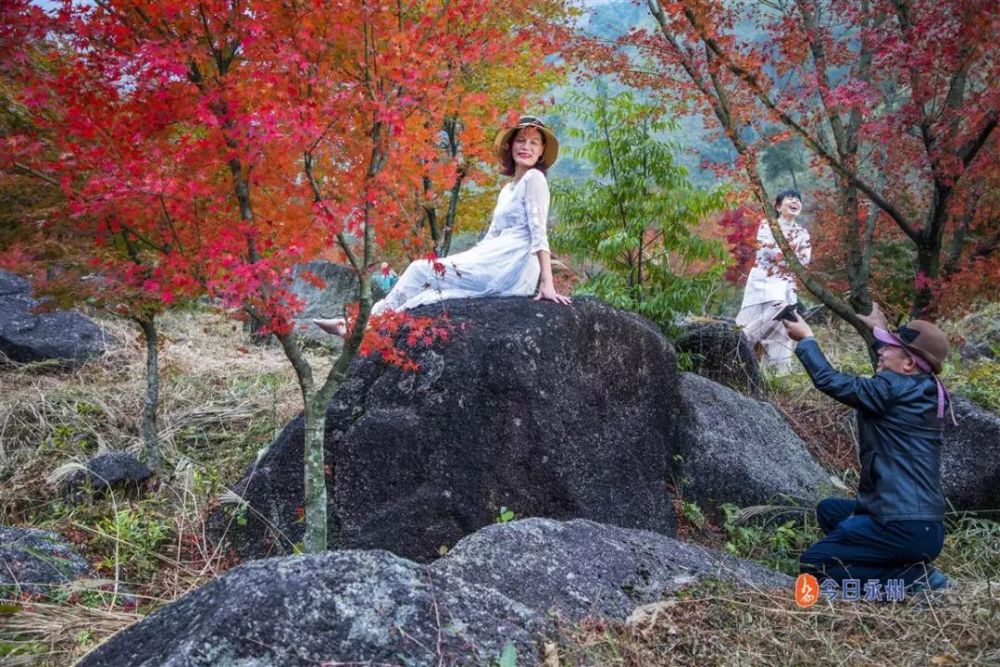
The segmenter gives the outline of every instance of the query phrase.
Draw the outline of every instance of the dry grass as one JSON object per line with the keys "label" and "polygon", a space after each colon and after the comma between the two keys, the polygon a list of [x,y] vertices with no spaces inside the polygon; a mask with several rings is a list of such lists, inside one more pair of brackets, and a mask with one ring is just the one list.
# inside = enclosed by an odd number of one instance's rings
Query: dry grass
{"label": "dry grass", "polygon": [[[278,347],[253,346],[238,325],[210,312],[170,313],[161,319],[161,402],[159,414],[160,441],[166,463],[164,478],[169,480],[188,473],[191,466],[213,477],[231,480],[300,408],[301,400],[292,370]],[[132,326],[119,320],[101,320],[109,339],[108,354],[69,373],[49,364],[0,364],[0,523],[25,523],[51,514],[51,503],[57,499],[54,488],[38,482],[59,466],[70,461],[82,462],[101,451],[138,451],[145,378],[143,343]],[[310,353],[311,361],[329,362]]]}
{"label": "dry grass", "polygon": [[[84,581],[55,592],[44,603],[30,597],[0,602],[0,663],[67,665],[115,631],[210,580],[232,564],[231,558],[214,547],[205,535],[204,516],[226,484],[238,479],[258,453],[302,406],[294,374],[279,347],[254,346],[236,323],[209,311],[170,313],[161,319],[161,368],[160,443],[166,464],[143,500],[111,496],[93,505],[64,506],[52,473],[66,463],[81,462],[104,450],[138,452],[145,377],[144,346],[135,328],[119,320],[99,320],[109,339],[107,354],[72,371],[51,363],[16,364],[0,359],[0,525],[32,525],[57,531],[86,556],[104,583],[98,591],[95,581]],[[331,363],[328,353],[306,351],[315,368]]]}
{"label": "dry grass", "polygon": [[564,667],[650,667],[660,665],[840,665],[995,665],[1000,663],[1000,588],[983,584],[964,584],[935,596],[896,605],[843,602],[821,602],[808,610],[796,607],[791,591],[764,593],[712,582],[634,616],[629,622],[592,621],[562,628],[557,665]]}
{"label": "dry grass", "polygon": [[29,602],[21,604],[0,604],[0,662],[6,666],[13,667],[32,665],[70,665],[105,638],[141,619],[142,615],[125,611],[94,608],[78,604],[68,605]]}

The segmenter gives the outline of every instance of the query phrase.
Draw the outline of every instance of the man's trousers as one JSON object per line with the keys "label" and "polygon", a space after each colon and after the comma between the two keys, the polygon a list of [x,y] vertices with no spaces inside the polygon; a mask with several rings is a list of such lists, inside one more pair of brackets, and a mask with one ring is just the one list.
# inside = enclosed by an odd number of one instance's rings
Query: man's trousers
{"label": "man's trousers", "polygon": [[869,514],[855,514],[857,501],[837,498],[829,498],[820,502],[817,508],[817,519],[826,537],[813,545],[800,556],[800,572],[814,574],[819,579],[829,578],[840,584],[846,579],[857,579],[863,583],[874,578],[884,583],[888,580],[902,579],[908,586],[929,569],[928,564],[939,555],[943,545],[943,523],[938,521],[890,521],[882,524]]}

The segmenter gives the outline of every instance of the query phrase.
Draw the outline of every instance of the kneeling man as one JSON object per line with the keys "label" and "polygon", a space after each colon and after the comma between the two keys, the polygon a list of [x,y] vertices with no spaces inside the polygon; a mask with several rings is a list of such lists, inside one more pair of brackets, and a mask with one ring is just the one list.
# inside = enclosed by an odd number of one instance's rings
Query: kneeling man
{"label": "kneeling man", "polygon": [[800,318],[784,324],[790,337],[797,342],[796,353],[816,388],[838,401],[856,409],[861,470],[858,494],[855,500],[829,498],[819,503],[816,514],[825,537],[801,554],[800,571],[842,584],[845,579],[881,581],[902,580],[910,591],[947,587],[948,578],[928,564],[939,555],[943,545],[944,498],[940,488],[940,453],[944,413],[948,396],[937,377],[948,351],[947,337],[936,325],[918,319],[894,332],[888,331],[884,317],[876,304],[871,315],[860,318],[873,329],[878,358],[875,377],[862,377],[836,372],[822,353],[808,324]]}

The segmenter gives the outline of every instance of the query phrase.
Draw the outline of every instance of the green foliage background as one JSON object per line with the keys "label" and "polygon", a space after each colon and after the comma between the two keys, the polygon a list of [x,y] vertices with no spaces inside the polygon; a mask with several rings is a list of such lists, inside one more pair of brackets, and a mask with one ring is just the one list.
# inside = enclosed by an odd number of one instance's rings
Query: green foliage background
{"label": "green foliage background", "polygon": [[610,97],[600,85],[594,95],[572,91],[560,111],[562,116],[578,121],[564,130],[568,136],[579,143],[569,153],[592,166],[593,175],[581,181],[556,180],[553,200],[559,224],[553,238],[556,248],[584,264],[587,277],[577,292],[596,295],[612,305],[645,315],[669,331],[677,313],[699,310],[720,280],[728,257],[721,243],[698,236],[697,225],[725,206],[724,191],[699,189],[691,185],[687,170],[675,160],[676,145],[659,138],[676,126],[663,118],[658,108],[637,101],[630,92]]}

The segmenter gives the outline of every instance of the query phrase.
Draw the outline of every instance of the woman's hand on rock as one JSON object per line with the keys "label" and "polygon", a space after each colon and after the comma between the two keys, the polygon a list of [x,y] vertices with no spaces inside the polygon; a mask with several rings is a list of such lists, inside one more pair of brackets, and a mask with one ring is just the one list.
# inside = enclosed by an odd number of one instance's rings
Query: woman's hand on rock
{"label": "woman's hand on rock", "polygon": [[566,305],[573,303],[571,299],[558,293],[552,286],[542,286],[533,300],[547,300]]}

